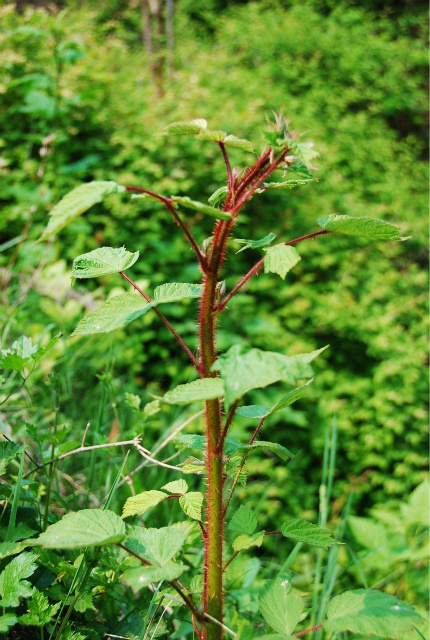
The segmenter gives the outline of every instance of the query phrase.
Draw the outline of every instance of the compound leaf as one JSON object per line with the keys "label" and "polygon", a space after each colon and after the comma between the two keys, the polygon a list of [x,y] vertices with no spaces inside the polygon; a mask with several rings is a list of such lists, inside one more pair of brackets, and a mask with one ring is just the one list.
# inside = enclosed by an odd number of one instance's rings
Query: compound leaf
{"label": "compound leaf", "polygon": [[0,477],[3,473],[8,463],[18,455],[22,450],[23,446],[13,442],[5,441],[0,441]]}
{"label": "compound leaf", "polygon": [[27,364],[30,359],[37,361],[58,341],[61,336],[61,333],[53,337],[45,347],[37,345],[33,345],[31,338],[25,336],[21,336],[15,341],[13,343],[9,349],[0,351],[0,366],[1,366],[7,369],[18,371]]}
{"label": "compound leaf", "polygon": [[89,278],[102,276],[113,273],[118,273],[127,269],[133,265],[137,260],[139,256],[139,252],[132,253],[123,248],[101,247],[90,252],[77,257],[73,262],[72,271],[71,275],[75,278]]}
{"label": "compound leaf", "polygon": [[138,527],[134,527],[127,541],[126,546],[153,564],[163,567],[166,566],[183,545],[185,541],[185,537],[183,532],[174,527],[148,528]]}
{"label": "compound leaf", "polygon": [[167,493],[155,490],[150,490],[128,498],[124,505],[122,517],[123,518],[133,515],[140,515],[144,513],[149,509],[169,497]]}
{"label": "compound leaf", "polygon": [[28,545],[54,549],[75,549],[99,546],[121,542],[126,538],[125,524],[121,518],[110,510],[94,509],[85,509],[80,511],[67,514],[58,522],[50,526],[36,539],[25,540]]}
{"label": "compound leaf", "polygon": [[326,549],[336,544],[342,544],[334,539],[333,538],[331,532],[306,521],[299,519],[293,519],[286,522],[281,526],[281,530],[284,537],[290,538],[298,542],[303,542],[315,546]]}
{"label": "compound leaf", "polygon": [[250,509],[242,505],[241,505],[238,510],[233,516],[228,526],[230,530],[245,534],[252,535],[257,527],[257,518],[254,512]]}
{"label": "compound leaf", "polygon": [[264,618],[267,622],[275,631],[284,635],[291,635],[300,619],[303,607],[302,598],[291,591],[291,585],[288,579],[277,578],[273,581],[269,582],[263,589],[258,598],[258,602],[260,610]]}
{"label": "compound leaf", "polygon": [[35,588],[28,602],[28,613],[20,616],[19,621],[22,624],[28,626],[37,626],[41,627],[49,623],[56,614],[61,606],[61,602],[51,605],[47,596],[46,596]]}
{"label": "compound leaf", "polygon": [[179,503],[185,514],[191,518],[195,520],[201,520],[201,513],[204,497],[201,492],[191,492],[184,495],[179,498]]}
{"label": "compound leaf", "polygon": [[367,217],[352,217],[345,215],[340,215],[332,214],[318,219],[317,220],[319,226],[328,231],[350,235],[378,239],[397,241],[403,241],[409,238],[399,236],[399,228],[396,226],[381,220]]}
{"label": "compound leaf", "polygon": [[172,404],[187,404],[192,402],[213,399],[221,397],[224,395],[224,385],[221,378],[203,378],[189,383],[180,385],[171,391],[167,392],[163,398],[163,401]]}
{"label": "compound leaf", "polygon": [[300,260],[300,256],[295,248],[284,244],[278,244],[267,249],[264,261],[264,270],[266,274],[270,272],[279,274],[284,280],[286,275]]}

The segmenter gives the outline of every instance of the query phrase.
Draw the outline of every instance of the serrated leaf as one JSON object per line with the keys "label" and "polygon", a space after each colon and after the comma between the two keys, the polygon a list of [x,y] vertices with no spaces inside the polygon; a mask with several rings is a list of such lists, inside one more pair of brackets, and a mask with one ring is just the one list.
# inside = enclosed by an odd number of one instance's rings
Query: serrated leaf
{"label": "serrated leaf", "polygon": [[179,122],[173,123],[169,125],[164,129],[163,133],[167,135],[195,135],[199,133],[207,128],[207,121],[204,119],[195,119],[189,122]]}
{"label": "serrated leaf", "polygon": [[233,516],[228,526],[228,529],[241,533],[252,535],[257,527],[257,518],[254,512],[250,509],[242,505],[241,505],[238,510]]}
{"label": "serrated leaf", "polygon": [[182,479],[174,481],[168,483],[161,488],[164,489],[170,493],[178,493],[183,494],[187,493],[188,489],[188,485],[186,481]]}
{"label": "serrated leaf", "polygon": [[179,578],[181,574],[188,570],[189,566],[184,565],[171,564],[164,567],[134,567],[126,570],[121,579],[136,592],[142,588],[152,583],[160,582],[162,580],[170,581]]}
{"label": "serrated leaf", "polygon": [[19,444],[14,442],[4,441],[0,441],[0,475],[3,474],[9,462],[17,456],[22,450],[23,446]]}
{"label": "serrated leaf", "polygon": [[324,628],[329,632],[349,631],[360,634],[382,636],[386,638],[401,639],[403,631],[412,630],[413,625],[420,625],[424,620],[413,607],[401,601],[394,596],[375,590],[358,589],[346,592],[339,596],[335,596],[330,602],[327,613],[327,619],[324,623]]}
{"label": "serrated leaf", "polygon": [[224,455],[226,456],[230,456],[242,449],[244,445],[237,439],[233,437],[229,436],[228,435],[225,439],[224,444]]}
{"label": "serrated leaf", "polygon": [[15,615],[10,613],[7,613],[1,616],[0,617],[0,633],[5,634],[7,633],[9,629],[13,627],[18,621],[18,619]]}
{"label": "serrated leaf", "polygon": [[56,614],[61,606],[61,602],[51,605],[47,596],[46,596],[35,588],[31,598],[28,602],[28,613],[20,616],[19,621],[21,624],[29,626],[43,626],[49,623]]}
{"label": "serrated leaf", "polygon": [[291,592],[291,585],[288,579],[279,578],[268,583],[261,592],[258,598],[258,602],[260,610],[264,618],[267,622],[275,631],[284,635],[291,635],[300,619],[303,608],[302,598],[295,593]]}
{"label": "serrated leaf", "polygon": [[260,547],[264,540],[265,532],[261,531],[256,533],[252,535],[243,534],[237,537],[234,541],[232,547],[235,552],[243,550],[250,548],[254,546]]}
{"label": "serrated leaf", "polygon": [[416,487],[410,496],[407,503],[402,503],[401,506],[402,516],[408,524],[421,524],[424,526],[428,526],[429,520],[429,506],[430,488],[429,481],[426,480]]}
{"label": "serrated leaf", "polygon": [[128,498],[124,505],[122,517],[123,518],[133,515],[140,515],[144,513],[149,509],[158,504],[162,501],[168,498],[168,494],[155,490],[150,490]]}
{"label": "serrated leaf", "polygon": [[201,492],[189,492],[179,498],[179,503],[185,514],[191,518],[195,520],[202,520],[201,513],[204,497]]}
{"label": "serrated leaf", "polygon": [[283,536],[299,542],[303,542],[315,546],[326,549],[336,544],[342,544],[334,539],[333,538],[331,532],[306,521],[299,519],[292,519],[282,524],[281,529]]}
{"label": "serrated leaf", "polygon": [[139,256],[139,252],[132,253],[123,248],[101,247],[90,252],[77,257],[73,262],[72,271],[71,275],[75,278],[89,278],[102,276],[113,273],[118,273],[127,269],[133,265],[137,260]]}
{"label": "serrated leaf", "polygon": [[234,242],[245,245],[238,251],[235,253],[239,253],[249,248],[254,249],[269,246],[273,241],[276,237],[276,233],[270,233],[263,238],[259,240],[255,241],[247,239],[235,239]]}
{"label": "serrated leaf", "polygon": [[182,283],[168,283],[156,288],[154,292],[154,300],[149,303],[141,296],[133,293],[120,294],[103,303],[96,311],[83,318],[78,324],[71,336],[110,332],[123,327],[145,314],[152,308],[164,303],[174,302],[188,297],[200,297],[202,290],[201,285]]}
{"label": "serrated leaf", "polygon": [[26,540],[27,545],[35,545],[53,549],[75,549],[99,546],[121,542],[126,538],[124,521],[112,511],[99,509],[85,509],[80,511],[67,514],[58,522],[50,526],[36,539]]}
{"label": "serrated leaf", "polygon": [[33,588],[29,581],[24,579],[33,574],[37,567],[35,561],[37,556],[33,553],[23,553],[12,559],[0,575],[0,606],[4,607],[15,607],[19,606],[20,597],[26,598],[32,595]]}
{"label": "serrated leaf", "polygon": [[12,555],[16,555],[16,554],[21,552],[25,546],[22,542],[12,541],[0,542],[0,560],[1,560]]}
{"label": "serrated leaf", "polygon": [[45,347],[37,345],[33,345],[31,338],[25,336],[21,336],[13,343],[9,349],[0,351],[0,366],[1,366],[7,369],[18,371],[31,359],[35,361],[39,360],[59,339],[61,337],[61,333],[52,338]]}
{"label": "serrated leaf", "polygon": [[399,227],[378,219],[374,219],[367,217],[353,217],[345,215],[340,215],[332,214],[318,219],[317,220],[319,226],[328,231],[338,233],[355,236],[396,241],[403,241],[409,238],[399,236]]}
{"label": "serrated leaf", "polygon": [[251,405],[240,407],[236,410],[236,413],[244,417],[260,419],[265,418],[290,405],[307,394],[308,386],[313,382],[314,378],[312,378],[305,384],[295,389],[287,394],[271,408],[269,408],[259,405]]}
{"label": "serrated leaf", "polygon": [[199,140],[203,140],[219,142],[223,142],[227,135],[225,131],[219,130],[202,130],[198,133],[197,138]]}
{"label": "serrated leaf", "polygon": [[174,202],[183,206],[187,208],[204,214],[209,215],[218,219],[229,220],[231,215],[216,208],[201,202],[193,200],[186,196],[171,196],[171,198]]}
{"label": "serrated leaf", "polygon": [[249,141],[244,139],[240,139],[233,135],[228,134],[223,141],[225,145],[232,147],[241,149],[245,151],[252,152],[254,151],[254,145]]}
{"label": "serrated leaf", "polygon": [[310,377],[313,373],[309,363],[321,353],[325,348],[306,354],[301,354],[289,357],[279,353],[254,349],[246,350],[243,345],[234,345],[227,352],[220,356],[214,364],[213,369],[219,371],[224,382],[225,394],[225,403],[228,408],[236,400],[240,398],[248,391],[255,388],[261,388],[282,380],[293,385],[297,380]]}
{"label": "serrated leaf", "polygon": [[301,180],[288,180],[280,182],[274,182],[264,183],[263,188],[257,190],[258,192],[268,190],[274,189],[279,190],[284,190],[294,188],[300,186],[306,185],[313,179],[305,179]]}
{"label": "serrated leaf", "polygon": [[[296,159],[293,163],[294,164],[289,164],[288,168],[288,172],[296,173],[300,175],[304,176],[309,179],[312,179],[312,174],[309,170],[304,163],[301,162]],[[286,158],[286,160],[290,161],[291,160],[291,156]]]}
{"label": "serrated leaf", "polygon": [[319,157],[319,153],[314,149],[314,142],[303,142],[301,143],[295,143],[293,146],[293,150],[298,157],[301,158],[306,166],[309,166],[311,160],[315,158]]}
{"label": "serrated leaf", "polygon": [[270,442],[264,441],[256,441],[251,444],[243,445],[241,447],[238,451],[245,453],[249,452],[255,449],[260,448],[266,449],[274,453],[284,461],[286,461],[295,457],[288,449],[281,445],[277,443]]}
{"label": "serrated leaf", "polygon": [[125,188],[112,181],[94,181],[79,186],[69,193],[51,210],[48,224],[38,241],[42,241],[57,233],[96,203],[101,202],[106,195],[125,191]]}
{"label": "serrated leaf", "polygon": [[347,524],[354,538],[359,544],[367,549],[372,550],[387,544],[387,533],[383,524],[376,522],[369,518],[358,517],[350,515],[348,518]]}
{"label": "serrated leaf", "polygon": [[206,471],[206,468],[204,462],[195,458],[191,459],[188,459],[180,465],[181,471],[185,474],[195,474],[200,475]]}
{"label": "serrated leaf", "polygon": [[206,448],[206,437],[201,435],[193,434],[180,434],[174,438],[174,440],[183,444],[188,448],[195,449],[203,452]]}
{"label": "serrated leaf", "polygon": [[264,259],[264,273],[278,273],[284,280],[286,275],[301,259],[297,251],[294,247],[283,244],[278,244],[267,249]]}
{"label": "serrated leaf", "polygon": [[221,378],[203,378],[189,383],[180,385],[171,391],[167,392],[163,398],[163,401],[172,404],[187,404],[192,402],[208,400],[222,397],[224,394],[224,385]]}
{"label": "serrated leaf", "polygon": [[174,555],[178,552],[185,542],[185,537],[183,532],[173,527],[150,528],[134,527],[131,532],[126,544],[126,546],[153,564],[163,567],[167,565]]}
{"label": "serrated leaf", "polygon": [[208,198],[208,202],[213,206],[215,206],[223,202],[225,198],[228,193],[228,188],[227,186],[223,186],[218,189]]}

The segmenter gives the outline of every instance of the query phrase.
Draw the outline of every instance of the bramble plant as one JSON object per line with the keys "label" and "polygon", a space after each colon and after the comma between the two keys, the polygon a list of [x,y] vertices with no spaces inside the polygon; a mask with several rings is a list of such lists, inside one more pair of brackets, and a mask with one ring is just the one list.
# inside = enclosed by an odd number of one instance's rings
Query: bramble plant
{"label": "bramble plant", "polygon": [[[325,631],[328,635],[343,632],[393,638],[420,625],[422,619],[412,606],[378,590],[357,589],[330,598],[332,586],[325,592],[325,601],[316,618],[315,607],[308,611],[302,594],[292,588],[287,566],[273,579],[267,582],[255,602],[249,602],[246,609],[225,606],[226,588],[223,576],[241,552],[262,546],[267,536],[281,536],[295,542],[297,551],[304,544],[335,551],[341,543],[325,528],[301,519],[285,520],[276,532],[260,530],[255,513],[243,503],[237,510],[232,510],[232,498],[238,484],[246,484],[248,459],[256,449],[266,449],[286,463],[295,456],[288,449],[262,435],[271,416],[305,396],[314,379],[311,362],[325,350],[325,345],[311,353],[289,355],[236,345],[220,355],[216,339],[217,324],[243,286],[260,271],[278,274],[282,279],[301,260],[296,246],[308,240],[337,233],[393,241],[403,240],[397,227],[380,220],[331,214],[316,220],[320,228],[296,239],[276,241],[275,232],[260,239],[232,239],[233,228],[248,201],[265,191],[297,188],[313,180],[311,162],[318,155],[312,145],[291,132],[282,114],[276,114],[265,135],[265,147],[252,165],[240,170],[231,166],[229,148],[237,148],[249,154],[255,153],[253,143],[222,132],[209,130],[204,119],[170,125],[164,133],[169,136],[190,136],[217,144],[226,168],[227,184],[213,193],[207,205],[184,196],[166,196],[138,186],[123,186],[111,181],[98,181],[78,186],[55,206],[41,240],[48,239],[110,193],[130,192],[132,196],[160,203],[169,211],[194,253],[202,274],[200,283],[167,283],[157,287],[150,298],[128,275],[128,271],[139,258],[139,251],[131,252],[123,248],[102,247],[74,259],[71,278],[94,278],[118,272],[135,291],[112,297],[78,323],[73,337],[114,331],[153,310],[185,351],[195,370],[196,380],[171,390],[145,407],[146,418],[158,411],[162,403],[181,406],[203,401],[206,421],[206,434],[182,434],[178,431],[169,437],[193,453],[178,467],[161,463],[142,446],[140,438],[118,444],[136,447],[146,460],[174,470],[176,474],[197,474],[205,477],[206,492],[192,491],[181,476],[156,489],[151,488],[125,501],[122,518],[108,509],[110,497],[102,509],[86,509],[68,514],[49,527],[46,510],[41,535],[9,548],[10,556],[31,545],[47,550],[86,549],[76,564],[66,614],[52,627],[59,605],[49,605],[37,591],[26,624],[51,624],[51,638],[67,637],[67,622],[97,563],[108,553],[111,571],[136,593],[148,586],[152,592],[141,637],[154,637],[156,632],[169,633],[164,626],[148,632],[158,607],[186,606],[197,638],[205,640],[220,640],[228,636],[244,640],[263,637],[279,640]],[[190,348],[161,311],[162,305],[188,298],[199,299],[199,347],[196,352]],[[0,575],[0,590],[5,608],[16,606],[17,598],[31,595],[26,579],[34,570],[35,553],[20,553]],[[162,502],[176,499],[188,520],[158,529],[126,525],[125,519],[142,515]],[[261,249],[264,254],[228,293],[222,278],[230,247],[237,251]],[[291,387],[272,407],[242,404],[247,392],[281,381]],[[213,235],[200,246],[186,222],[182,210],[191,210],[215,218]],[[256,419],[256,427],[247,444],[229,435],[236,415]],[[199,537],[204,554],[184,552],[184,547],[191,538],[194,548]],[[7,612],[2,628],[8,629],[18,618]],[[16,582],[15,596],[7,595],[6,582]],[[283,174],[278,181],[270,180],[275,171]],[[84,446],[85,434],[79,451],[98,448]],[[55,463],[53,456],[41,466]],[[22,455],[19,480],[24,472]],[[109,494],[115,490],[120,473]],[[45,503],[49,509],[49,491]]]}

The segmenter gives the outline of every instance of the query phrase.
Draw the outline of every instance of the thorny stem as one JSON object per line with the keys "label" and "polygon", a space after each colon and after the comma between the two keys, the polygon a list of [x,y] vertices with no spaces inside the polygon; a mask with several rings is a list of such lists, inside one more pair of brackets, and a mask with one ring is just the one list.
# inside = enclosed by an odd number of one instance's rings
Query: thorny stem
{"label": "thorny stem", "polygon": [[[153,309],[156,314],[161,320],[166,327],[172,334],[183,349],[187,354],[192,362],[197,371],[199,371],[199,364],[196,359],[194,355],[188,346],[167,319],[157,307],[153,307]],[[149,303],[151,303],[151,299],[121,270],[120,274],[139,294],[143,296],[145,300]]]}
{"label": "thorny stem", "polygon": [[223,142],[217,142],[218,145],[222,153],[226,167],[228,180],[228,200],[230,205],[234,206],[235,196],[234,185],[234,181],[230,163],[228,155],[225,146]]}
{"label": "thorny stem", "polygon": [[[264,257],[256,263],[242,278],[226,297],[221,301],[216,309],[217,313],[221,312],[226,306],[230,300],[246,283],[253,275],[257,274],[259,270],[263,267],[264,263]],[[283,243],[288,246],[294,245],[306,240],[311,239],[317,236],[321,235],[325,235],[331,232],[325,230],[321,230]]]}

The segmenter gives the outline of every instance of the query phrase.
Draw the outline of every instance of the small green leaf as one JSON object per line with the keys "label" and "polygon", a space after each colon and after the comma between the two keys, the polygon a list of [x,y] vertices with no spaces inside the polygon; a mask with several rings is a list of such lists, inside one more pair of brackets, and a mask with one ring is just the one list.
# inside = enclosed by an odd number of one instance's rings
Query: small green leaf
{"label": "small green leaf", "polygon": [[173,302],[188,298],[197,298],[201,296],[203,291],[203,288],[201,284],[180,283],[167,283],[162,285],[161,285],[154,290],[153,303],[155,305]]}
{"label": "small green leaf", "polygon": [[61,333],[53,337],[45,347],[37,345],[33,345],[31,338],[24,336],[20,336],[12,345],[9,349],[0,351],[0,366],[1,366],[7,369],[18,371],[27,364],[30,359],[37,361],[58,341],[61,336]]}
{"label": "small green leaf", "polygon": [[12,555],[16,555],[16,554],[21,552],[26,545],[21,542],[13,541],[6,541],[0,543],[0,560],[1,560]]}
{"label": "small green leaf", "polygon": [[285,190],[294,188],[298,186],[303,186],[314,179],[309,179],[293,180],[288,180],[280,182],[273,182],[263,183],[262,187],[256,190],[256,193],[263,193],[267,190],[274,190],[272,189],[281,190]]}
{"label": "small green leaf", "polygon": [[29,581],[24,579],[33,574],[37,567],[35,561],[37,556],[33,553],[23,553],[12,559],[0,575],[0,595],[2,598],[0,601],[0,606],[4,607],[15,607],[19,606],[20,598],[26,598],[32,596],[33,588]]}
{"label": "small green leaf", "polygon": [[218,398],[222,397],[224,394],[224,386],[221,378],[203,378],[189,383],[180,385],[171,391],[167,392],[163,398],[163,401],[170,404],[187,404],[193,402]]}
{"label": "small green leaf", "polygon": [[163,133],[167,135],[194,135],[198,134],[203,130],[207,129],[207,121],[204,119],[195,119],[189,122],[179,122],[173,123],[168,126],[164,129]]}
{"label": "small green leaf", "polygon": [[67,514],[58,522],[50,526],[36,539],[25,540],[28,545],[38,546],[54,549],[75,549],[99,546],[121,542],[126,538],[124,521],[112,511],[99,509],[85,509],[80,511]]}
{"label": "small green leaf", "polygon": [[225,131],[219,130],[201,130],[197,136],[197,140],[203,140],[219,142],[223,142],[227,135]]}
{"label": "small green leaf", "polygon": [[144,513],[149,509],[158,504],[162,501],[168,498],[168,494],[155,490],[150,490],[128,498],[124,505],[122,517],[123,518],[133,515],[140,515]]}
{"label": "small green leaf", "polygon": [[6,441],[0,441],[0,476],[3,474],[9,462],[17,456],[22,450],[23,446],[17,443]]}
{"label": "small green leaf", "polygon": [[181,205],[185,207],[216,218],[218,219],[229,220],[231,215],[216,208],[198,201],[191,200],[188,196],[171,196],[171,199],[176,203]]}
{"label": "small green leaf", "polygon": [[303,542],[315,546],[326,549],[336,544],[342,544],[334,539],[333,538],[331,532],[327,530],[319,528],[318,526],[303,520],[297,519],[293,519],[286,522],[281,526],[281,530],[284,537],[290,538],[298,542]]}
{"label": "small green leaf", "polygon": [[174,481],[168,483],[161,488],[164,489],[170,493],[176,494],[177,493],[183,494],[187,493],[188,489],[188,485],[186,481],[182,479]]}
{"label": "small green leaf", "polygon": [[429,481],[425,480],[421,484],[417,486],[411,494],[407,503],[401,503],[402,516],[408,524],[421,524],[424,526],[428,526],[429,518],[429,504],[430,490]]}
{"label": "small green leaf", "polygon": [[352,217],[345,215],[340,215],[332,214],[325,217],[317,219],[319,226],[328,231],[350,235],[378,239],[397,241],[404,241],[410,237],[400,237],[398,227],[381,220],[367,217]]}
{"label": "small green leaf", "polygon": [[163,567],[167,565],[174,555],[178,552],[185,542],[185,536],[181,531],[173,527],[150,528],[134,527],[131,532],[129,538],[127,539],[126,546],[153,564]]}
{"label": "small green leaf", "polygon": [[142,588],[152,583],[156,583],[162,580],[170,581],[179,578],[181,574],[189,569],[189,567],[185,565],[170,564],[164,567],[157,567],[153,566],[143,567],[134,567],[126,570],[121,579],[136,592]]}
{"label": "small green leaf", "polygon": [[265,247],[269,246],[273,241],[276,237],[276,233],[270,233],[260,240],[255,241],[247,239],[235,239],[234,242],[245,245],[238,251],[235,253],[239,253],[249,248],[253,249]]}
{"label": "small green leaf", "polygon": [[8,630],[14,626],[18,621],[18,619],[14,614],[10,613],[7,613],[1,616],[0,617],[0,633],[4,634],[8,633]]}
{"label": "small green leaf", "polygon": [[300,256],[295,248],[284,244],[278,244],[267,249],[264,261],[264,269],[265,273],[278,273],[284,280],[286,275],[300,260]]}
{"label": "small green leaf", "polygon": [[106,195],[125,191],[125,188],[112,181],[94,181],[79,186],[69,193],[54,207],[50,213],[50,218],[47,226],[38,241],[42,241],[57,233],[96,203],[101,202]]}
{"label": "small green leaf", "polygon": [[244,550],[250,548],[254,546],[260,547],[264,540],[265,532],[261,531],[256,533],[252,535],[243,534],[237,537],[234,541],[232,546],[234,551],[239,551]]}
{"label": "small green leaf", "polygon": [[309,166],[311,160],[315,158],[319,157],[319,153],[314,149],[314,142],[303,142],[301,143],[295,143],[293,146],[293,150],[298,157],[301,158],[306,166]]}
{"label": "small green leaf", "polygon": [[290,172],[298,174],[304,176],[308,179],[313,179],[313,178],[312,174],[305,164],[301,162],[296,159],[296,160],[293,164],[289,164],[288,168],[288,172]]}
{"label": "small green leaf", "polygon": [[179,503],[185,514],[191,518],[195,520],[202,520],[201,513],[204,497],[201,492],[191,492],[184,495],[179,498]]}
{"label": "small green leaf", "polygon": [[195,458],[189,457],[184,463],[180,464],[181,470],[184,474],[195,474],[200,475],[206,471],[206,468],[204,462]]}
{"label": "small green leaf", "polygon": [[260,405],[252,405],[240,407],[237,409],[236,413],[244,417],[260,419],[265,418],[290,405],[307,394],[308,386],[313,382],[314,378],[312,378],[305,384],[295,389],[287,394],[277,403],[272,408],[268,408]]}
{"label": "small green leaf", "polygon": [[206,448],[206,437],[201,435],[193,434],[180,434],[174,438],[174,440],[183,444],[188,448],[195,449],[203,452]]}
{"label": "small green leaf", "polygon": [[77,257],[73,262],[72,271],[72,277],[77,278],[89,278],[102,276],[113,273],[118,273],[127,269],[133,265],[137,260],[139,256],[139,252],[132,253],[123,248],[101,247],[95,250]]}
{"label": "small green leaf", "polygon": [[270,412],[269,408],[259,405],[249,405],[240,407],[236,411],[236,413],[241,416],[249,418],[253,418],[261,420],[261,419],[266,417]]}
{"label": "small green leaf", "polygon": [[274,453],[284,461],[286,461],[295,457],[288,449],[281,445],[277,443],[270,442],[264,441],[256,441],[251,444],[243,446],[238,450],[245,453],[255,449],[260,448],[266,449]]}
{"label": "small green leaf", "polygon": [[254,145],[250,141],[243,139],[236,138],[234,135],[228,134],[223,141],[225,145],[232,147],[241,149],[245,151],[252,152],[254,151]]}
{"label": "small green leaf", "polygon": [[221,203],[225,200],[225,198],[228,193],[228,188],[227,186],[223,186],[218,189],[208,198],[208,202],[213,206],[215,206]]}
{"label": "small green leaf", "polygon": [[61,602],[51,605],[47,596],[46,596],[35,588],[28,602],[28,613],[20,616],[19,621],[22,624],[28,626],[36,626],[41,627],[49,623],[56,614],[61,606]]}
{"label": "small green leaf", "polygon": [[233,516],[228,526],[230,530],[245,534],[252,535],[257,527],[257,518],[254,512],[250,509],[242,505],[241,505],[238,510]]}
{"label": "small green leaf", "polygon": [[291,635],[300,619],[303,608],[302,598],[298,594],[291,592],[291,584],[289,579],[277,578],[266,585],[258,597],[258,602],[260,610],[264,618],[267,622],[275,631],[284,635]]}
{"label": "small green leaf", "polygon": [[424,620],[412,606],[401,601],[394,596],[375,590],[358,589],[353,591],[348,591],[339,596],[335,596],[330,602],[327,613],[327,619],[324,623],[324,627],[329,633],[346,631],[366,635],[373,635],[396,639],[400,638],[402,632],[412,630],[414,624],[419,626]]}

